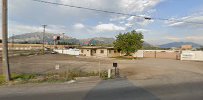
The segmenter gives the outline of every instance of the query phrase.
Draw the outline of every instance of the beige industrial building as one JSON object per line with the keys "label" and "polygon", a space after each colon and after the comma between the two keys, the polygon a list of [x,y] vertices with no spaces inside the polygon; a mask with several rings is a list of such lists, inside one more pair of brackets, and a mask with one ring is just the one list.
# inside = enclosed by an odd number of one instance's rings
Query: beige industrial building
{"label": "beige industrial building", "polygon": [[181,48],[181,50],[192,50],[193,49],[192,45],[182,45]]}
{"label": "beige industrial building", "polygon": [[121,55],[119,51],[113,49],[115,48],[111,47],[103,47],[93,46],[95,47],[91,46],[86,46],[88,47],[82,47],[78,48],[80,49],[80,55],[85,56],[91,56],[95,57],[93,56],[98,57],[117,57]]}

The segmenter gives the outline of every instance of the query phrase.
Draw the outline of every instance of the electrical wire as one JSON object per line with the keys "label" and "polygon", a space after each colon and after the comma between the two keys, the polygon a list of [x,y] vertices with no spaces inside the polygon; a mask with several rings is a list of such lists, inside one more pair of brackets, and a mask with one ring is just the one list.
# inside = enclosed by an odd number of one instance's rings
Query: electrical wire
{"label": "electrical wire", "polygon": [[130,14],[119,12],[110,11],[98,9],[91,8],[79,6],[70,5],[66,4],[59,3],[46,1],[42,0],[31,0],[34,1],[42,3],[55,5],[64,6],[68,7],[81,9],[94,11],[106,13],[115,14],[119,15],[132,16],[145,19],[146,20],[160,20],[165,21],[176,22],[180,22],[194,24],[202,24],[203,26],[203,23],[188,21],[179,20],[171,19],[164,18],[150,17],[143,16],[132,14]]}

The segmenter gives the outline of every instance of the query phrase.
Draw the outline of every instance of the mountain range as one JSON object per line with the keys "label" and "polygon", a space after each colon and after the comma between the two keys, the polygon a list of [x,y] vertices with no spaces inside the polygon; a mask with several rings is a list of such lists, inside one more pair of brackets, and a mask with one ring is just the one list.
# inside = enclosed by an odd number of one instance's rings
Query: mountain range
{"label": "mountain range", "polygon": [[[65,34],[64,37],[62,35],[50,33],[45,33],[44,36],[45,43],[46,42],[50,44],[53,44],[54,43],[53,38],[55,36],[60,36],[62,38],[61,41],[61,42],[65,42],[69,44],[80,44],[84,45],[93,44],[91,45],[104,44],[109,45],[113,43],[116,40],[113,38],[97,37],[93,38],[83,39],[78,39],[66,36]],[[43,34],[39,32],[35,32],[33,33],[27,33],[13,36],[9,38],[9,42],[12,42],[12,38],[13,39],[15,43],[42,43],[42,40]]]}
{"label": "mountain range", "polygon": [[[62,33],[61,35],[57,34],[49,33],[45,33],[44,36],[45,42],[50,43],[48,44],[52,44],[54,43],[53,38],[55,36],[61,36],[62,39],[61,42],[65,42],[69,44],[73,44],[88,45],[112,45],[115,40],[115,38],[98,37],[83,39],[78,39],[66,36],[62,37]],[[15,43],[42,43],[42,38],[43,34],[40,32],[35,32],[33,33],[27,33],[13,36],[9,38],[9,42],[12,42],[12,38],[13,39]],[[143,46],[153,46],[148,43],[144,42]]]}
{"label": "mountain range", "polygon": [[183,45],[192,45],[193,48],[198,48],[202,46],[202,45],[196,43],[190,42],[170,42],[172,43],[162,44],[164,45],[159,45],[160,48],[170,48],[174,47],[178,48],[182,46]]}
{"label": "mountain range", "polygon": [[[65,42],[69,44],[73,44],[88,45],[112,45],[115,40],[115,38],[98,37],[83,39],[78,39],[74,38],[64,35],[64,37],[63,38],[61,33],[60,37],[64,39],[61,40],[61,42]],[[33,33],[27,33],[13,36],[9,38],[9,42],[11,42],[13,38],[14,40],[14,42],[19,43],[42,43],[42,38],[43,34],[40,32],[35,32]],[[157,46],[161,48],[181,47],[181,45],[191,45],[195,48],[197,48],[201,47],[201,45],[191,42],[174,42],[165,44]],[[53,38],[55,36],[59,36],[59,34],[47,33],[45,33],[44,36],[45,42],[50,43],[48,44],[52,44],[54,43]],[[146,42],[144,42],[143,45],[145,47],[154,47],[154,46]]]}

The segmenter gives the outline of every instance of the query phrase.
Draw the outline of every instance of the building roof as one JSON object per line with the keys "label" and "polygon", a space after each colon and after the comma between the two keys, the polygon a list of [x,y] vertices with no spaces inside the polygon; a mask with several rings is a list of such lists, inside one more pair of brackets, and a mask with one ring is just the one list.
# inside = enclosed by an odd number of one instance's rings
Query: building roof
{"label": "building roof", "polygon": [[83,46],[78,48],[79,49],[114,49],[114,47],[109,47],[97,46]]}

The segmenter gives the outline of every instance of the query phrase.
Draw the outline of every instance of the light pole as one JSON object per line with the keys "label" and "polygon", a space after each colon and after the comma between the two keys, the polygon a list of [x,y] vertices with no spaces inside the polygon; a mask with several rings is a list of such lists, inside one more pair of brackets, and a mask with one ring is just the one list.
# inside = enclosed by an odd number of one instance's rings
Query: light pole
{"label": "light pole", "polygon": [[42,25],[43,27],[43,31],[42,42],[43,40],[42,47],[42,52],[44,56],[44,40],[45,30],[47,26],[48,25]]}
{"label": "light pole", "polygon": [[8,21],[7,6],[7,0],[2,0],[2,65],[3,71],[5,78],[6,81],[9,82],[11,78],[10,71],[9,63],[8,52],[8,26],[7,22],[8,24],[7,20]]}
{"label": "light pole", "polygon": [[12,34],[12,49],[14,49],[14,34]]}
{"label": "light pole", "polygon": [[64,42],[65,44],[64,38],[64,34],[66,33],[62,33],[63,39],[63,43],[62,52],[63,55],[64,51],[64,46],[65,48],[64,44],[65,46]]}

